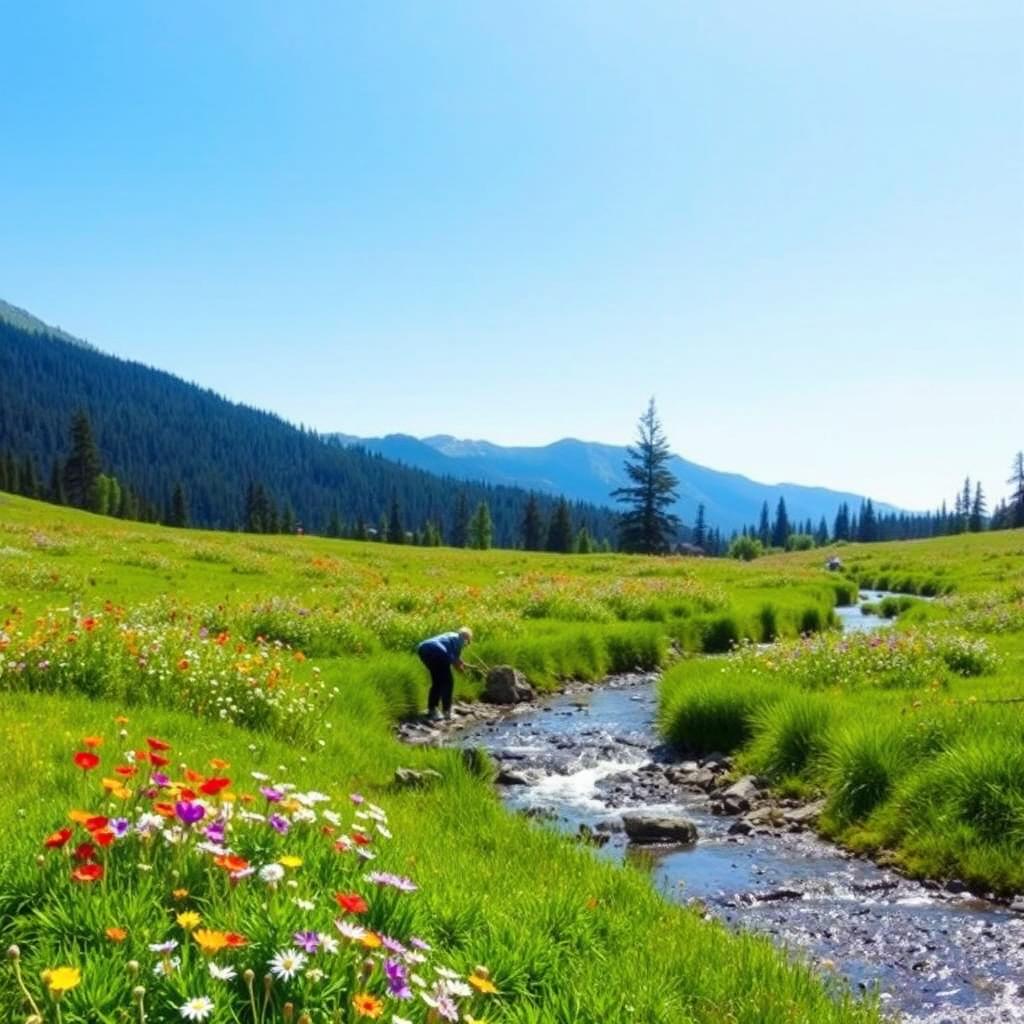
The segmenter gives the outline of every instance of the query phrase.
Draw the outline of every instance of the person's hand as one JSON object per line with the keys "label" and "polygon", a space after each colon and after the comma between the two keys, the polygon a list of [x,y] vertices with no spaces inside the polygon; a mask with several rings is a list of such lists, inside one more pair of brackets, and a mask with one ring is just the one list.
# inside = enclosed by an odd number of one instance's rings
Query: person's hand
{"label": "person's hand", "polygon": [[456,669],[461,672],[465,672],[466,666],[464,662],[460,658],[455,664]]}

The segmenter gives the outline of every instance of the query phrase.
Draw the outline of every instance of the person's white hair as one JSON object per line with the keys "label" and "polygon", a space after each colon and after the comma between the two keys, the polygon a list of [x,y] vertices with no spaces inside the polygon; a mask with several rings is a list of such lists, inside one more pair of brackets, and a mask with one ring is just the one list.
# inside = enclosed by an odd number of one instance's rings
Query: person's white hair
{"label": "person's white hair", "polygon": [[471,628],[467,626],[462,626],[457,631],[466,643],[472,642],[473,638],[473,632]]}

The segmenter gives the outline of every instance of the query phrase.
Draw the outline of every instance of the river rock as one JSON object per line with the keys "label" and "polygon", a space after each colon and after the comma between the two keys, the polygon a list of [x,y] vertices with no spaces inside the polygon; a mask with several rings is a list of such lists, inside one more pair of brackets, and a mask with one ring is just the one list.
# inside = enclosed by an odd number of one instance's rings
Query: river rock
{"label": "river rock", "polygon": [[824,809],[826,802],[824,798],[800,807],[786,811],[784,815],[784,821],[790,825],[798,825],[804,827],[814,825]]}
{"label": "river rock", "polygon": [[523,674],[511,666],[502,665],[492,668],[487,675],[484,690],[481,696],[482,701],[494,704],[515,704],[534,699],[534,692]]}
{"label": "river rock", "polygon": [[506,786],[526,786],[531,784],[532,780],[528,775],[501,767],[495,780],[497,785]]}
{"label": "river rock", "polygon": [[639,844],[670,843],[685,845],[694,844],[697,839],[697,828],[693,822],[680,815],[635,812],[622,815],[626,834],[632,842]]}
{"label": "river rock", "polygon": [[718,812],[731,815],[740,814],[749,811],[759,792],[753,776],[744,776],[724,790],[718,797]]}

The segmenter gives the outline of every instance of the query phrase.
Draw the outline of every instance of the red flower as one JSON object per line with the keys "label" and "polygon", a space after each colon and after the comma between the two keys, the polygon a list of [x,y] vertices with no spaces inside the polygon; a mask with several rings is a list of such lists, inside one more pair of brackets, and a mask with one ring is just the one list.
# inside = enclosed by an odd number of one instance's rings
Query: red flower
{"label": "red flower", "polygon": [[86,819],[83,826],[90,832],[94,832],[98,830],[105,829],[109,823],[108,818],[97,814]]}
{"label": "red flower", "polygon": [[114,842],[115,836],[113,832],[107,828],[103,828],[92,833],[93,840],[101,847],[106,847],[110,845]]}
{"label": "red flower", "polygon": [[171,749],[171,745],[163,741],[153,737],[147,737],[147,743],[150,749],[156,751],[166,751]]}
{"label": "red flower", "polygon": [[49,835],[44,842],[44,846],[48,848],[61,848],[68,842],[72,835],[72,830],[68,828],[62,828]]}
{"label": "red flower", "polygon": [[206,795],[215,795],[230,785],[230,779],[221,777],[207,779],[200,787],[200,792]]}
{"label": "red flower", "polygon": [[348,893],[336,893],[334,897],[340,908],[348,913],[357,914],[361,914],[366,913],[369,908],[365,900],[358,893],[350,892]]}
{"label": "red flower", "polygon": [[170,762],[169,758],[168,758],[156,753],[152,753],[148,755],[150,763],[156,767],[162,767],[167,766]]}
{"label": "red flower", "polygon": [[119,765],[114,768],[114,772],[124,777],[130,777],[136,774],[137,770],[135,766],[131,765]]}
{"label": "red flower", "polygon": [[248,940],[241,934],[232,932],[228,932],[225,936],[226,945],[230,948],[239,948],[247,945]]}
{"label": "red flower", "polygon": [[100,762],[99,756],[89,751],[82,751],[75,754],[73,760],[76,765],[84,771],[88,771],[96,767]]}
{"label": "red flower", "polygon": [[74,859],[78,861],[83,862],[94,860],[96,856],[96,848],[91,842],[83,842],[77,846],[73,853]]}
{"label": "red flower", "polygon": [[352,838],[358,846],[367,846],[371,844],[371,838],[363,833],[357,831],[353,833]]}
{"label": "red flower", "polygon": [[93,631],[98,624],[97,619],[91,616],[82,620],[81,624],[82,628],[89,632]]}
{"label": "red flower", "polygon": [[215,858],[215,865],[229,872],[236,872],[244,870],[249,867],[248,861],[243,857],[232,854],[225,854]]}
{"label": "red flower", "polygon": [[191,769],[186,769],[185,776],[187,781],[196,784],[201,783],[205,780],[205,776]]}
{"label": "red flower", "polygon": [[81,882],[92,882],[100,880],[104,874],[104,870],[102,865],[93,863],[83,865],[74,869],[71,875],[73,880]]}

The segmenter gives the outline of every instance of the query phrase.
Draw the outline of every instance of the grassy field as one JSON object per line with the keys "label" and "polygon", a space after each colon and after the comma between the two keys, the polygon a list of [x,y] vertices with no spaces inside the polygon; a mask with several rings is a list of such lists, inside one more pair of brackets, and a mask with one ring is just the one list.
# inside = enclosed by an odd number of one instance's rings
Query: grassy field
{"label": "grassy field", "polygon": [[[639,872],[603,864],[567,840],[503,810],[490,784],[487,759],[402,747],[392,738],[395,719],[423,707],[426,674],[410,652],[413,642],[438,629],[470,624],[486,661],[514,661],[544,687],[564,676],[598,677],[611,669],[662,665],[691,651],[716,651],[745,636],[758,640],[828,627],[834,602],[852,597],[850,582],[829,578],[813,560],[779,559],[750,564],[411,549],[308,538],[211,534],[128,524],[0,496],[0,762],[3,768],[0,928],[19,953],[0,968],[0,995],[6,1019],[76,1022],[318,1022],[362,1020],[556,1022],[870,1022],[880,1019],[874,1006],[853,1003],[761,939],[733,935],[689,910],[665,904]],[[422,789],[395,787],[399,765],[438,772]]]}
{"label": "grassy field", "polygon": [[877,611],[901,613],[892,632],[860,637],[814,636],[760,650],[747,645],[723,659],[691,660],[672,667],[662,680],[660,713],[663,730],[682,749],[737,751],[742,769],[769,776],[782,790],[828,797],[821,828],[850,847],[870,852],[917,875],[965,880],[978,890],[1013,893],[1024,887],[1024,533],[1018,531],[841,549],[847,572],[863,586],[896,588],[910,594],[945,594],[931,601],[887,599]]}

